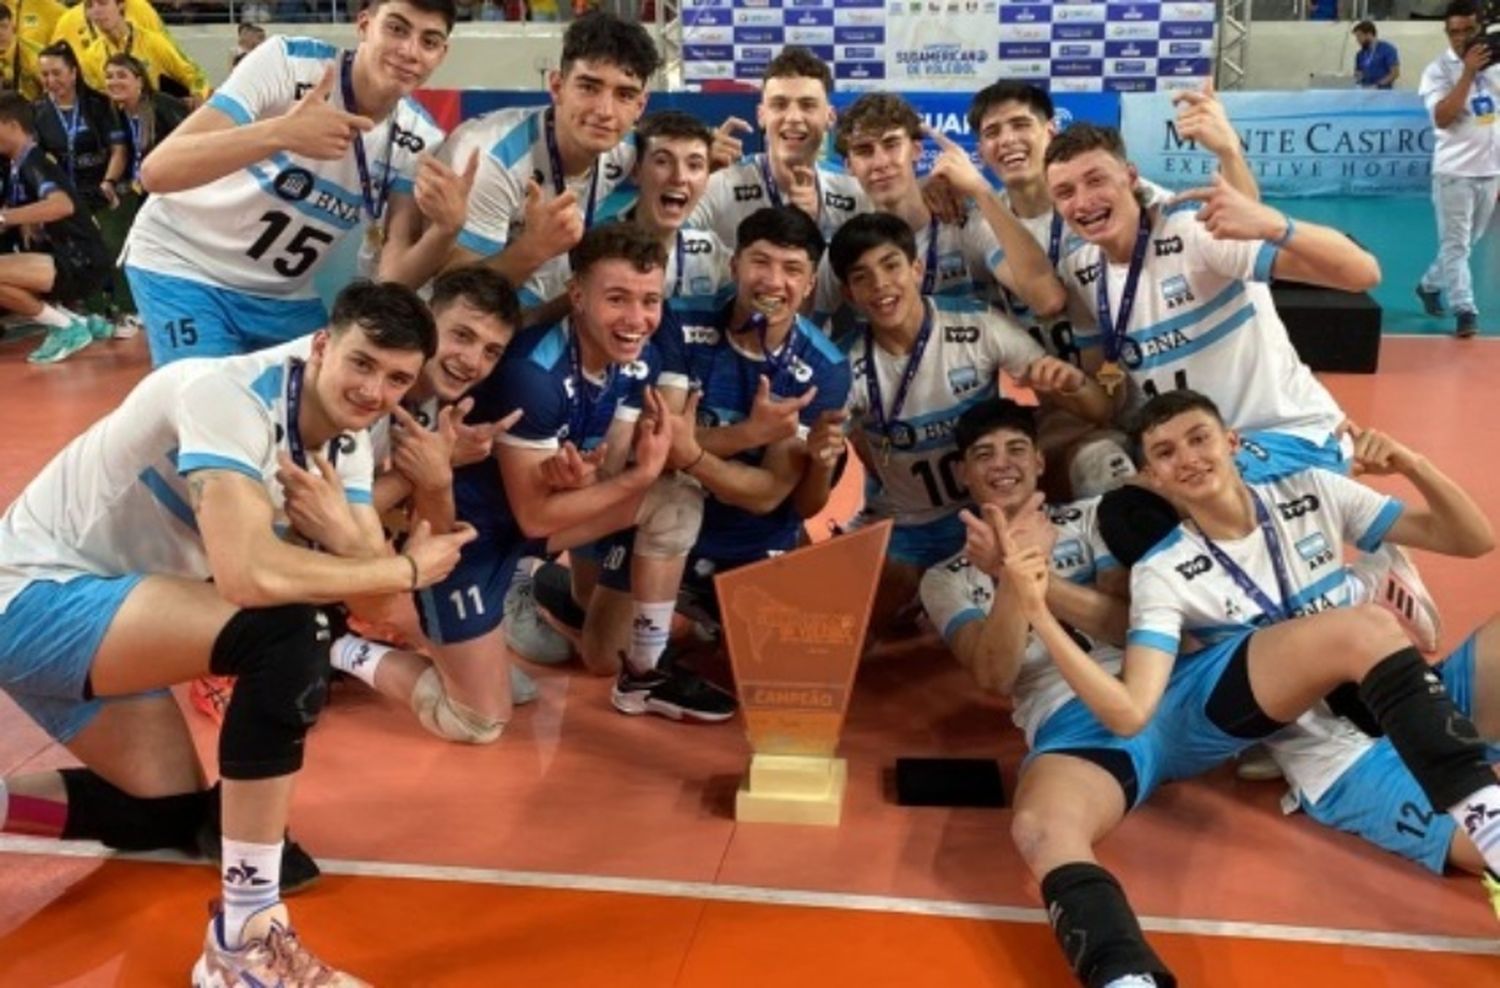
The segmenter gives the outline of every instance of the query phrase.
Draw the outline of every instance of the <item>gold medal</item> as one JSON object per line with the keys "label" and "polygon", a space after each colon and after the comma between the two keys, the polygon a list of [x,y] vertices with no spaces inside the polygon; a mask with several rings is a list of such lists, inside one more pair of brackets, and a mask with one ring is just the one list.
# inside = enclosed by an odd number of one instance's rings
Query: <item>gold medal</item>
{"label": "gold medal", "polygon": [[1126,373],[1116,361],[1105,361],[1099,368],[1095,376],[1099,384],[1108,396],[1113,397],[1116,391],[1126,379]]}
{"label": "gold medal", "polygon": [[378,253],[382,248],[385,241],[386,232],[384,227],[379,221],[372,221],[367,226],[365,234],[366,246],[373,252]]}
{"label": "gold medal", "polygon": [[888,435],[881,438],[879,451],[883,465],[889,465],[891,449],[892,444]]}

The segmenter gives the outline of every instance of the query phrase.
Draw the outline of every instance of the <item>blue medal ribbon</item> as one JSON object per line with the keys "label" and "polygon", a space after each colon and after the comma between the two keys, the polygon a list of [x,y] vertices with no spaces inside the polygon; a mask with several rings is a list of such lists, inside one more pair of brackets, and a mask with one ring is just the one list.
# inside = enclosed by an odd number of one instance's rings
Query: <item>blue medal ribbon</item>
{"label": "blue medal ribbon", "polygon": [[1271,601],[1245,570],[1236,563],[1212,540],[1200,532],[1204,543],[1216,563],[1221,566],[1239,588],[1261,610],[1271,623],[1278,623],[1292,617],[1291,604],[1294,595],[1282,555],[1280,539],[1263,503],[1253,489],[1248,492],[1254,507],[1256,522],[1270,554],[1281,600],[1280,604]]}
{"label": "blue medal ribbon", "polygon": [[609,365],[606,370],[604,383],[595,387],[585,375],[578,336],[580,330],[572,325],[571,320],[567,326],[569,337],[568,351],[570,362],[570,371],[575,383],[574,394],[570,396],[569,433],[567,437],[581,451],[596,411],[605,394],[611,389],[613,377],[617,369],[615,365]]}
{"label": "blue medal ribbon", "polygon": [[[784,204],[779,188],[769,163],[769,154],[761,154],[759,163],[763,181],[766,187],[769,200],[773,206],[780,207]],[[817,171],[814,167],[814,185],[820,214],[822,207],[822,196]]]}
{"label": "blue medal ribbon", "polygon": [[1049,236],[1048,255],[1050,266],[1055,270],[1059,261],[1063,230],[1063,221],[1059,212],[1054,207],[1051,220]]}
{"label": "blue medal ribbon", "polygon": [[924,276],[922,286],[922,294],[926,296],[934,293],[937,281],[939,220],[934,214],[930,220],[928,232],[929,238],[926,252]]}
{"label": "blue medal ribbon", "polygon": [[881,436],[884,446],[888,450],[891,440],[890,432],[891,424],[899,420],[911,386],[918,372],[921,359],[930,339],[933,328],[933,312],[931,304],[924,299],[924,318],[901,377],[889,414],[885,410],[880,388],[878,371],[876,365],[876,344],[873,331],[867,323],[864,329],[864,337],[866,356],[866,370],[865,379],[871,417],[874,421],[875,431]]}
{"label": "blue medal ribbon", "polygon": [[[555,194],[560,196],[567,191],[566,177],[557,140],[554,109],[548,108],[544,115],[544,134],[553,186]],[[589,193],[584,213],[585,230],[592,228],[598,189],[600,168],[597,159],[592,168]]]}
{"label": "blue medal ribbon", "polygon": [[[296,465],[304,470],[308,469],[306,453],[300,431],[300,405],[306,365],[303,361],[294,359],[291,363],[287,377],[286,394],[286,418],[285,433],[290,457]],[[337,435],[328,445],[328,459],[331,465],[336,465],[339,451],[339,443]]]}
{"label": "blue medal ribbon", "polygon": [[49,97],[49,101],[64,131],[67,148],[65,165],[70,181],[76,184],[75,167],[77,137],[83,126],[81,114],[81,99],[75,93],[75,101],[70,115],[66,117],[54,97]]}
{"label": "blue medal ribbon", "polygon": [[674,257],[676,268],[674,287],[671,297],[681,297],[683,293],[685,262],[685,254],[683,231],[679,229],[676,234],[674,250]]}
{"label": "blue medal ribbon", "polygon": [[1126,337],[1148,245],[1151,223],[1149,212],[1143,208],[1140,215],[1139,227],[1120,301],[1119,319],[1112,319],[1108,293],[1108,257],[1100,250],[1100,270],[1096,285],[1098,314],[1105,360],[1112,363],[1118,363]]}
{"label": "blue medal ribbon", "polygon": [[[393,172],[393,156],[396,131],[394,108],[388,121],[385,156],[386,172],[377,193],[374,188],[362,134],[356,135],[353,141],[356,165],[361,187],[363,203],[372,223],[377,223],[382,219],[389,194]],[[353,81],[354,52],[347,50],[342,53],[340,74],[341,92],[345,110],[350,113],[357,113],[357,109]]]}

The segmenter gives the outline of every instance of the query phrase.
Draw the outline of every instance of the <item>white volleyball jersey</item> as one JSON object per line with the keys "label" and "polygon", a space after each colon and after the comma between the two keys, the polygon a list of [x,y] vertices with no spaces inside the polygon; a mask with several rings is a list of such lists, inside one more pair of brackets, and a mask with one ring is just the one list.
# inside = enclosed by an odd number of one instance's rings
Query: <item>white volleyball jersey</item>
{"label": "white volleyball jersey", "polygon": [[[1185,203],[1156,211],[1121,357],[1138,399],[1179,388],[1191,388],[1214,398],[1229,426],[1242,430],[1275,430],[1320,443],[1327,441],[1344,417],[1333,398],[1300,360],[1265,288],[1256,286],[1268,280],[1277,248],[1266,241],[1222,241],[1213,239],[1196,216],[1197,203]],[[1100,345],[1096,289],[1099,277],[1108,278],[1111,313],[1117,318],[1128,265],[1105,264],[1100,247],[1088,243],[1069,256],[1060,274],[1073,299],[1069,312],[1081,347]]]}
{"label": "white volleyball jersey", "polygon": [[[962,224],[934,222],[914,231],[918,259],[925,264],[923,286],[924,294],[958,299],[982,301],[994,294],[999,287],[993,272],[1004,259],[1004,253],[989,225],[976,209],[972,209]],[[813,308],[814,319],[821,324],[847,306],[826,252],[819,268]],[[836,323],[841,331],[859,320],[851,309]]]}
{"label": "white volleyball jersey", "polygon": [[[32,580],[67,581],[85,574],[112,576],[140,573],[207,579],[211,574],[188,492],[187,477],[197,470],[231,470],[263,484],[276,509],[275,528],[284,535],[288,527],[278,473],[278,453],[293,451],[288,437],[295,435],[294,406],[304,364],[295,358],[261,353],[225,358],[198,358],[175,362],[151,373],[110,413],[70,443],[37,475],[0,519],[0,611]],[[371,504],[373,470],[369,434],[363,431],[336,437],[322,450],[339,474],[351,503]]]}
{"label": "white volleyball jersey", "polygon": [[[972,621],[984,619],[991,610],[995,589],[993,580],[960,555],[929,569],[923,577],[919,589],[924,609],[945,640],[951,643],[958,630]],[[1118,566],[1098,534],[1096,498],[1047,509],[1058,534],[1052,553],[1052,573],[1080,585],[1093,585],[1099,572]],[[1060,707],[1075,696],[1035,633],[1029,633],[1022,662],[1012,691],[1014,723],[1023,730],[1029,747],[1038,728]],[[1073,628],[1072,635],[1090,656],[1109,672],[1118,675],[1123,657],[1120,648],[1094,640]]]}
{"label": "white volleyball jersey", "polygon": [[[469,199],[467,217],[457,244],[485,259],[498,254],[525,229],[525,204],[530,180],[540,187],[544,201],[559,195],[547,134],[552,111],[550,107],[500,109],[468,121],[457,127],[443,146],[439,156],[451,167],[462,172],[474,152],[479,154],[478,169]],[[562,180],[565,188],[576,196],[579,212],[590,226],[622,217],[636,200],[636,188],[630,177],[637,158],[633,133],[614,148],[600,155],[593,169],[579,177]],[[566,282],[571,268],[565,253],[549,260],[533,275],[540,289],[554,293],[525,299],[530,304],[553,298]]]}
{"label": "white volleyball jersey", "polygon": [[[134,219],[122,258],[135,267],[261,296],[284,298],[314,298],[313,275],[344,236],[369,222],[356,155],[353,150],[337,161],[321,161],[281,151],[213,182],[192,189],[150,196]],[[320,82],[329,66],[340,67],[342,50],[321,40],[276,36],[246,56],[208,102],[241,126],[287,113],[304,94]],[[414,99],[403,99],[387,119],[362,136],[372,196],[376,198],[411,193],[420,154],[436,149],[444,134]],[[338,82],[328,100],[335,106],[347,110]]]}
{"label": "white volleyball jersey", "polygon": [[[743,220],[761,208],[789,204],[785,190],[776,188],[764,153],[750,156],[711,175],[705,192],[690,218],[689,225],[714,232],[723,243],[734,249],[737,245],[737,228]],[[825,239],[829,241],[846,220],[857,214],[871,211],[872,206],[856,180],[835,163],[820,160],[815,166],[819,208],[818,225]]]}
{"label": "white volleyball jersey", "polygon": [[867,477],[866,508],[875,518],[893,517],[898,524],[919,524],[949,515],[968,502],[968,491],[958,476],[959,459],[952,432],[964,410],[998,395],[1000,369],[1019,377],[1033,361],[1043,356],[1042,350],[1015,324],[980,301],[928,297],[926,303],[932,322],[931,333],[897,418],[886,418],[884,433],[871,403],[871,369],[877,376],[879,394],[886,417],[892,413],[910,357],[893,354],[876,344],[871,352],[865,328],[856,329],[839,339],[851,365],[852,377],[848,407],[855,440],[865,442],[873,472]]}
{"label": "white volleyball jersey", "polygon": [[[1341,475],[1311,467],[1264,483],[1247,485],[1265,510],[1278,542],[1290,600],[1284,600],[1268,542],[1259,526],[1246,537],[1216,543],[1218,550],[1248,578],[1270,604],[1294,617],[1348,604],[1348,591],[1342,546],[1348,542],[1367,552],[1377,548],[1404,508],[1401,502]],[[1185,522],[1143,556],[1131,570],[1131,628],[1128,640],[1176,655],[1183,634],[1190,634],[1205,646],[1271,622],[1271,616],[1215,557],[1203,535]]]}

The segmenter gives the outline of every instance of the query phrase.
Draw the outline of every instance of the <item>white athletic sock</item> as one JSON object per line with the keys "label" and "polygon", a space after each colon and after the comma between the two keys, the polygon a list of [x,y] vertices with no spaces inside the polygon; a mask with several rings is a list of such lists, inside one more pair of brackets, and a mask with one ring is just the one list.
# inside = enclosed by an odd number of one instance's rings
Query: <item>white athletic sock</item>
{"label": "white athletic sock", "polygon": [[392,646],[367,640],[354,635],[345,635],[331,643],[330,660],[334,669],[354,676],[374,688],[376,669],[386,654],[393,650]]}
{"label": "white athletic sock", "polygon": [[232,949],[242,944],[244,926],[252,915],[280,901],[279,881],[283,843],[263,844],[235,841],[225,837],[222,842],[222,861],[221,870],[224,943]]}
{"label": "white athletic sock", "polygon": [[50,327],[61,328],[66,328],[74,321],[69,315],[50,305],[44,304],[40,313],[34,318],[34,322]]}
{"label": "white athletic sock", "polygon": [[627,660],[632,671],[638,674],[649,672],[655,668],[667,645],[675,605],[675,601],[649,603],[636,601],[634,605],[634,618],[632,624],[632,633]]}
{"label": "white athletic sock", "polygon": [[1490,784],[1465,799],[1448,810],[1449,814],[1453,817],[1475,845],[1491,871],[1500,874],[1500,784]]}
{"label": "white athletic sock", "polygon": [[1154,988],[1157,984],[1153,976],[1146,974],[1130,974],[1111,980],[1103,988]]}

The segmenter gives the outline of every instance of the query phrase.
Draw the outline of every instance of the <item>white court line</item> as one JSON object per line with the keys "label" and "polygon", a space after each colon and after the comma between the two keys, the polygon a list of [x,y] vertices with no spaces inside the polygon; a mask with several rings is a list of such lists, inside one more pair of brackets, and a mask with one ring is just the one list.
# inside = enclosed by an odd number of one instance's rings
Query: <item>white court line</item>
{"label": "white court line", "polygon": [[[1048,918],[1042,909],[888,896],[809,891],[707,883],[398,863],[317,859],[325,874],[463,883],[468,884],[661,896],[723,902],[820,908],[1045,925]],[[1489,939],[1246,922],[1143,916],[1140,923],[1147,931],[1217,937],[1232,937],[1357,947],[1500,956],[1500,938]],[[189,859],[175,853],[118,854],[94,842],[53,840],[0,835],[0,853],[95,859],[110,857],[166,863],[203,865],[201,860]]]}

